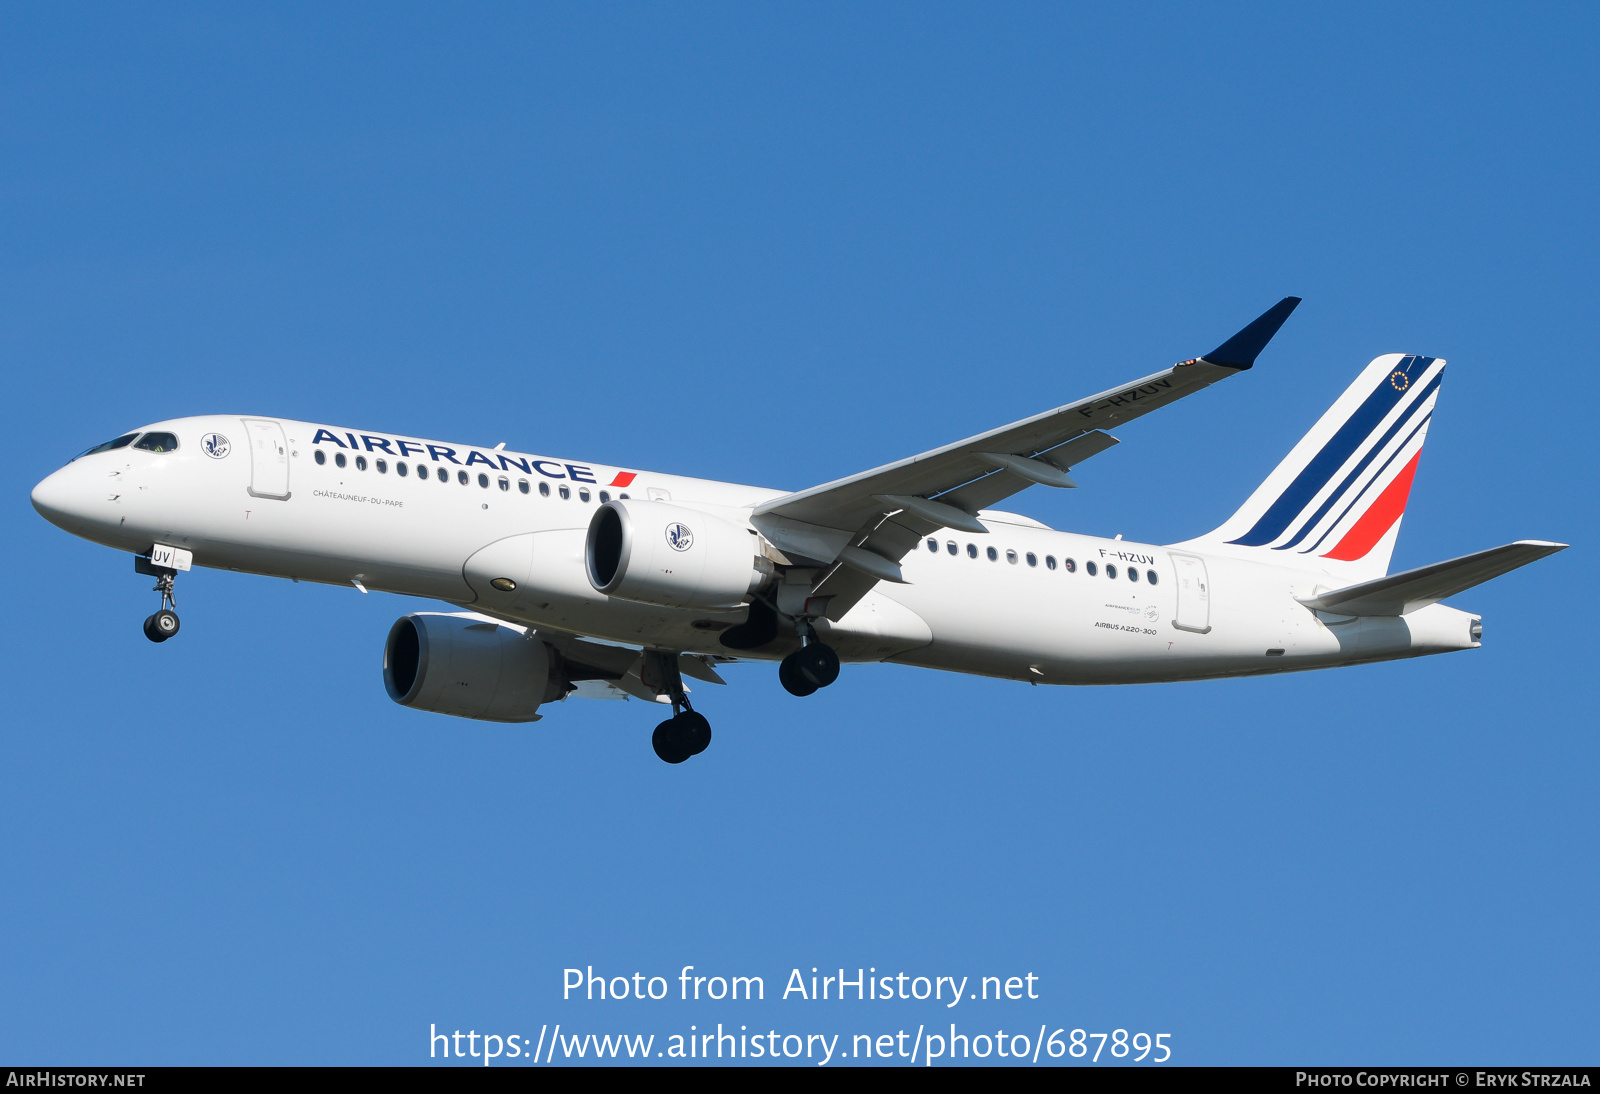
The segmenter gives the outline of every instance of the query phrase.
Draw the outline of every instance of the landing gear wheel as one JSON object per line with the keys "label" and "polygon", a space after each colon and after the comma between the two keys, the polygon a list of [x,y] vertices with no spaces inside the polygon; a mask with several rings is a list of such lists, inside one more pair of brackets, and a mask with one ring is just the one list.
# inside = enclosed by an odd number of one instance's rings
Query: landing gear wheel
{"label": "landing gear wheel", "polygon": [[652,745],[658,757],[663,761],[670,764],[679,764],[688,759],[693,753],[690,744],[678,730],[675,718],[664,721],[657,726],[652,737]]}
{"label": "landing gear wheel", "polygon": [[817,642],[813,642],[794,655],[800,668],[801,673],[819,688],[827,687],[837,680],[840,672],[840,662],[837,654],[830,646]]}
{"label": "landing gear wheel", "polygon": [[712,735],[708,720],[697,712],[686,710],[659,724],[652,737],[652,745],[659,758],[670,764],[678,764],[704,751],[709,745]]}
{"label": "landing gear wheel", "polygon": [[787,656],[780,662],[779,671],[780,684],[791,694],[801,698],[812,694],[819,688],[802,671],[798,659],[804,651],[798,651]]}
{"label": "landing gear wheel", "polygon": [[702,715],[693,711],[684,711],[673,720],[679,723],[679,731],[690,750],[690,755],[698,755],[708,747],[712,737],[711,728],[707,719]]}
{"label": "landing gear wheel", "polygon": [[143,628],[146,635],[152,642],[161,643],[177,634],[180,626],[179,619],[175,612],[167,609],[162,609],[145,620]]}

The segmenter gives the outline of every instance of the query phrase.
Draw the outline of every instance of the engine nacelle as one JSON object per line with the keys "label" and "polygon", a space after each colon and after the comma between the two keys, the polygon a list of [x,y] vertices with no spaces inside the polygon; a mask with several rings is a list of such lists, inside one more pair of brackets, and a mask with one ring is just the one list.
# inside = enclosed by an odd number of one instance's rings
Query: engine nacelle
{"label": "engine nacelle", "polygon": [[590,522],[585,547],[585,564],[590,583],[599,592],[627,600],[670,607],[710,610],[735,608],[774,571],[771,562],[758,556],[757,537],[749,530],[715,516],[663,502],[618,499],[599,506]]}
{"label": "engine nacelle", "polygon": [[383,675],[388,696],[401,705],[448,715],[501,722],[523,722],[535,720],[540,703],[563,695],[561,681],[552,678],[552,667],[556,660],[543,640],[521,628],[468,614],[414,613],[401,617],[392,627],[385,645]]}

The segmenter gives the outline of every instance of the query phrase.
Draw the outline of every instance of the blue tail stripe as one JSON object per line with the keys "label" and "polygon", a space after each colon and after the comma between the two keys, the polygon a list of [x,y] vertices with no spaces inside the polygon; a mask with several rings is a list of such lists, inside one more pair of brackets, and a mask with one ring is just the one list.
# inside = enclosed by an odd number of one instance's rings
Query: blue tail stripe
{"label": "blue tail stripe", "polygon": [[[1293,520],[1328,482],[1349,457],[1404,395],[1386,376],[1384,381],[1375,389],[1275,501],[1249,531],[1229,543],[1246,546],[1258,546],[1270,543],[1281,535]],[[1395,370],[1410,375],[1411,369],[1420,362],[1425,370],[1435,358],[1408,356],[1400,361]]]}
{"label": "blue tail stripe", "polygon": [[1272,549],[1279,550],[1290,549],[1303,540],[1318,523],[1347,492],[1363,471],[1410,420],[1427,401],[1442,380],[1442,370],[1427,385],[1418,395],[1414,402],[1398,417],[1385,434],[1366,454],[1334,492],[1330,493],[1318,510],[1289,541]]}
{"label": "blue tail stripe", "polygon": [[1298,553],[1309,554],[1318,550],[1335,529],[1339,528],[1348,515],[1383,476],[1385,472],[1406,449],[1417,433],[1426,427],[1431,418],[1431,410],[1416,426],[1383,464],[1345,509],[1328,527],[1312,546]]}

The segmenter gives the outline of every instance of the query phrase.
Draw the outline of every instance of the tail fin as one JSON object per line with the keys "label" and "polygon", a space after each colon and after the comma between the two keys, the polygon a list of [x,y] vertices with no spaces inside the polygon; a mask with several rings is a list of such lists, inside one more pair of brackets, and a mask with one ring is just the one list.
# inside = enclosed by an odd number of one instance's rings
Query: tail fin
{"label": "tail fin", "polygon": [[1353,582],[1386,574],[1446,363],[1443,359],[1393,353],[1374,359],[1232,517],[1216,530],[1190,543],[1197,548],[1319,570]]}

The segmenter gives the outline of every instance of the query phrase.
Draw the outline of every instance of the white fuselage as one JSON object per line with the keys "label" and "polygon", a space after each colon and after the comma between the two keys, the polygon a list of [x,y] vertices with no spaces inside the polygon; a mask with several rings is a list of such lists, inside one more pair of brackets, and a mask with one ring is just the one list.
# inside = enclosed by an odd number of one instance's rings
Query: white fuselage
{"label": "white fuselage", "polygon": [[[717,635],[745,615],[664,608],[608,597],[592,587],[582,561],[586,533],[596,505],[608,497],[665,500],[746,526],[752,508],[784,491],[327,427],[297,421],[216,416],[179,419],[145,427],[177,435],[178,450],[160,454],[127,447],[80,457],[39,484],[34,503],[51,521],[86,539],[141,555],[160,543],[190,550],[195,565],[429,597],[513,622],[650,648],[727,655]],[[1019,516],[985,515],[986,535],[941,530],[901,561],[905,584],[881,583],[838,621],[817,625],[845,660],[879,660],[1042,683],[1133,683],[1289,671],[1473,648],[1472,615],[1436,604],[1400,617],[1342,619],[1311,611],[1296,600],[1341,583],[1311,570],[1053,531]],[[280,424],[287,447],[275,465],[248,423]],[[200,440],[215,433],[231,439],[226,455],[210,456]],[[503,593],[488,583],[497,576],[514,578],[515,590]]]}

